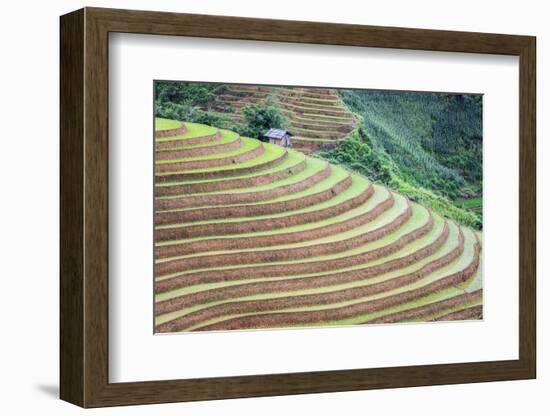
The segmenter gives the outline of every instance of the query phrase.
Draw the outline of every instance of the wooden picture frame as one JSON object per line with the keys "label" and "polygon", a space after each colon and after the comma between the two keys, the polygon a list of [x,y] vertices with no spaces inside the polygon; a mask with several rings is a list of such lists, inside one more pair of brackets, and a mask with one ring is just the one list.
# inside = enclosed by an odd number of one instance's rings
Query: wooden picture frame
{"label": "wooden picture frame", "polygon": [[[62,399],[83,407],[93,407],[327,392],[525,379],[536,378],[536,158],[535,140],[536,114],[536,41],[534,37],[524,36],[412,29],[245,18],[92,8],[86,8],[62,16],[60,22],[61,105],[60,206],[60,395]],[[110,383],[108,377],[108,171],[108,35],[113,32],[320,44],[508,55],[518,56],[520,69],[519,116],[520,199],[519,248],[519,359],[515,360],[297,373],[122,383]]]}

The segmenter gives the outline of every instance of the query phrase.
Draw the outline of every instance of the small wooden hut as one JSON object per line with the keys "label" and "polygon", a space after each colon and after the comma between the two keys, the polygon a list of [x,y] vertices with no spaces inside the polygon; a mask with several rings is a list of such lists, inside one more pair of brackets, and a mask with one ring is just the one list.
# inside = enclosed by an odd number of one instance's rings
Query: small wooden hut
{"label": "small wooden hut", "polygon": [[272,128],[263,136],[269,139],[269,143],[277,144],[283,147],[292,147],[292,144],[290,138],[292,135],[292,133],[286,130],[280,129]]}

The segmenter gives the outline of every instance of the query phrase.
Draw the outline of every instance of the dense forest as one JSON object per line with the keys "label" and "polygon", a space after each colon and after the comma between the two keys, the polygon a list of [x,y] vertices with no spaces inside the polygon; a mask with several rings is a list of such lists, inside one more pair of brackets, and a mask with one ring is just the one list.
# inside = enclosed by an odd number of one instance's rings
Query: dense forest
{"label": "dense forest", "polygon": [[[339,95],[347,107],[357,116],[357,127],[335,147],[322,150],[314,155],[363,174],[372,180],[386,185],[462,224],[482,229],[482,95],[473,95],[365,90],[340,90]],[[268,97],[264,102],[248,105],[240,110],[241,118],[232,117],[230,108],[223,111],[214,108],[217,96],[223,95],[228,87],[224,84],[175,82],[155,82],[155,115],[166,118],[206,124],[235,131],[244,136],[260,138],[267,129],[273,127],[287,128],[288,124],[285,114],[277,105],[276,97]]]}
{"label": "dense forest", "polygon": [[407,195],[413,200],[432,207],[463,224],[480,229],[482,225],[482,97],[478,95],[466,95],[431,93],[360,90],[343,90],[339,91],[344,101],[360,118],[360,126],[333,150],[321,152],[319,156],[358,171]]}
{"label": "dense forest", "polygon": [[432,93],[356,90],[341,90],[341,94],[346,104],[364,119],[364,132],[369,136],[376,151],[384,151],[396,162],[407,176],[413,178],[417,184],[434,189],[450,198],[465,197],[480,194],[482,174],[482,97],[478,95],[467,95]]}

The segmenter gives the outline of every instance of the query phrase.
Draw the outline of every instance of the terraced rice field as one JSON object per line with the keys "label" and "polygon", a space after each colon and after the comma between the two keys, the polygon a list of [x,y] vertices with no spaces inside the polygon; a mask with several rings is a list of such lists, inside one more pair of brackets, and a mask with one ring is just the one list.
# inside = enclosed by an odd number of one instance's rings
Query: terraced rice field
{"label": "terraced rice field", "polygon": [[355,128],[356,122],[354,115],[350,112],[341,100],[335,90],[324,88],[296,88],[274,87],[247,85],[228,85],[225,92],[217,97],[216,110],[225,113],[230,113],[238,120],[241,116],[241,109],[249,104],[272,98],[274,105],[280,109],[290,120],[290,130],[293,134],[293,147],[307,155],[323,146],[330,146],[344,137]]}
{"label": "terraced rice field", "polygon": [[[366,178],[297,151],[239,136],[233,132],[202,125],[157,119],[155,141],[155,329],[159,332],[226,330],[474,319],[482,317],[481,234],[450,221],[383,186],[371,182]],[[312,103],[325,99],[309,91]]]}

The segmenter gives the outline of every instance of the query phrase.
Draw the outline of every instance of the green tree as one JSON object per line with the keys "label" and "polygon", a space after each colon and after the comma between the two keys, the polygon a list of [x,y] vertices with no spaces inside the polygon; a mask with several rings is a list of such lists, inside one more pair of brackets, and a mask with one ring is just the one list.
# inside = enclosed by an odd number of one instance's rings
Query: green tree
{"label": "green tree", "polygon": [[242,110],[244,121],[244,125],[241,134],[245,136],[264,140],[263,135],[271,128],[287,128],[288,122],[286,118],[281,113],[279,109],[267,103],[258,103],[245,106]]}

